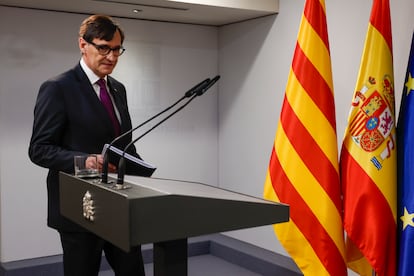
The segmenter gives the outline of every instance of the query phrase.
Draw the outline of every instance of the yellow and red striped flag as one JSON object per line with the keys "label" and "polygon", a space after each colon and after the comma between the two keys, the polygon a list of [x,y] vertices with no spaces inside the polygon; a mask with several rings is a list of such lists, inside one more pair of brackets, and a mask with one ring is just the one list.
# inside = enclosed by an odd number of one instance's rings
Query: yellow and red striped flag
{"label": "yellow and red striped flag", "polygon": [[397,179],[396,164],[397,159],[396,144],[395,111],[392,40],[389,0],[374,0],[370,18],[356,86],[341,151],[340,165],[341,179],[344,201],[344,228],[347,234],[346,247],[348,266],[361,275],[372,275],[372,269],[378,275],[388,276],[396,274],[396,183]]}
{"label": "yellow and red striped flag", "polygon": [[305,275],[346,275],[345,255],[342,222],[342,210],[339,179],[338,151],[333,86],[325,4],[324,0],[306,0],[302,17],[280,117],[264,186],[264,199],[290,204],[290,222],[274,225],[275,232],[281,243]]}

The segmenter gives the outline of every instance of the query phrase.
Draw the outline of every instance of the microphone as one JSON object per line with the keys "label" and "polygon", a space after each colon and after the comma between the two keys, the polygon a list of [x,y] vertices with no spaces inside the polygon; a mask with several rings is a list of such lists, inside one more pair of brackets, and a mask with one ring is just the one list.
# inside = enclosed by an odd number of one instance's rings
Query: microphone
{"label": "microphone", "polygon": [[204,80],[197,84],[185,93],[184,97],[190,97],[197,93],[209,84],[211,80],[209,79],[211,78],[208,78]]}
{"label": "microphone", "polygon": [[106,150],[103,157],[103,163],[101,177],[101,182],[108,183],[108,176],[109,156],[109,152],[110,148],[113,144],[126,136],[141,127],[163,114],[171,109],[186,98],[188,98],[199,92],[203,88],[210,82],[210,77],[197,84],[191,88],[179,99],[174,103],[165,109],[158,113],[153,116],[137,126],[131,129],[119,136],[112,140]]}
{"label": "microphone", "polygon": [[220,75],[218,75],[216,76],[208,82],[208,84],[204,87],[197,91],[196,92],[197,96],[201,96],[203,94],[208,90],[220,79]]}
{"label": "microphone", "polygon": [[124,149],[118,165],[118,173],[117,182],[115,186],[116,189],[123,189],[124,187],[125,166],[126,166],[125,158],[125,154],[129,147],[135,143],[164,122],[177,113],[183,109],[193,100],[197,97],[202,95],[217,82],[220,77],[218,74],[217,76],[207,82],[203,83],[204,84],[199,85],[198,89],[194,91],[193,96],[186,102],[169,115],[156,124],[137,138],[126,145]]}

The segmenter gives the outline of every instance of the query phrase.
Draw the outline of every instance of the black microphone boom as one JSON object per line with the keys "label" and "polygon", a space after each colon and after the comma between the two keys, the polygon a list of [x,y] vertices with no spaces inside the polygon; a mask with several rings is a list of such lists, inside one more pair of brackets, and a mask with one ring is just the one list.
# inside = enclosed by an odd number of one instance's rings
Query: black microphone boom
{"label": "black microphone boom", "polygon": [[101,179],[102,183],[108,183],[108,179],[109,151],[110,147],[114,145],[114,143],[118,141],[134,131],[148,123],[171,109],[186,98],[188,98],[192,96],[203,88],[209,83],[210,83],[210,78],[208,78],[200,82],[191,88],[179,99],[174,103],[165,109],[160,112],[156,114],[139,125],[129,130],[121,135],[117,137],[110,143],[105,152],[103,158],[103,164],[102,168]]}
{"label": "black microphone boom", "polygon": [[169,115],[134,140],[127,144],[123,151],[123,153],[119,161],[118,168],[118,176],[116,186],[119,190],[123,188],[125,172],[125,154],[128,149],[131,145],[135,143],[164,122],[177,113],[183,109],[195,98],[202,95],[217,82],[220,77],[218,74],[217,76],[210,80],[203,82],[198,85],[198,89],[195,89],[192,97],[186,102]]}

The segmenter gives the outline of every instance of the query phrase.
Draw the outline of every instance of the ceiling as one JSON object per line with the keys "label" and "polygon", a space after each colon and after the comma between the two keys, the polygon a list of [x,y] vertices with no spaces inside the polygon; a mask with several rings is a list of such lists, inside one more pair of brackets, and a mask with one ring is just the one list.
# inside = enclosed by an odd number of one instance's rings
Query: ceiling
{"label": "ceiling", "polygon": [[278,0],[203,0],[184,1],[178,0],[69,0],[0,0],[0,6],[19,7],[45,10],[87,14],[105,14],[116,17],[151,20],[195,24],[215,26],[220,26],[277,13],[278,11]]}

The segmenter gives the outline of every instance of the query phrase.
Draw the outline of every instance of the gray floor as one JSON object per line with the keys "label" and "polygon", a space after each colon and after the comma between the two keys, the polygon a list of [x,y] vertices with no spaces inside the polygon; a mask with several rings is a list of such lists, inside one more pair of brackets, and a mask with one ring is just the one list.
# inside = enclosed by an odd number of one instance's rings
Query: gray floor
{"label": "gray floor", "polygon": [[[203,255],[199,256],[191,257],[188,260],[188,276],[230,276],[234,275],[241,276],[259,276],[259,274],[253,272],[233,264],[211,255]],[[145,265],[146,276],[153,276],[153,263]],[[100,273],[99,272],[99,276],[114,276],[114,273],[111,271],[104,271]]]}

